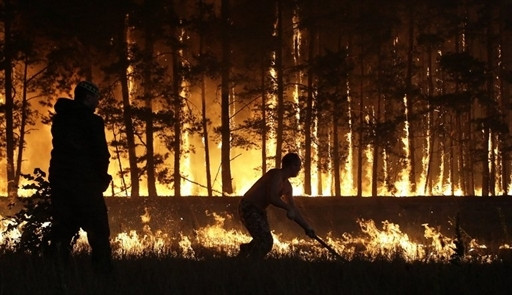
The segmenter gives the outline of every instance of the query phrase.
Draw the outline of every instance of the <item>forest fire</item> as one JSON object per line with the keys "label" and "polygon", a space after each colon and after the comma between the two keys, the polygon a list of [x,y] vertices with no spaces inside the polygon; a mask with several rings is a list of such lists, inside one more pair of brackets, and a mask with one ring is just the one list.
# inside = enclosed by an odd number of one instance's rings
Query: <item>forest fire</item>
{"label": "forest fire", "polygon": [[[393,294],[402,289],[414,294],[502,294],[496,289],[510,290],[510,262],[512,258],[512,39],[511,1],[444,1],[260,0],[106,1],[102,0],[32,1],[0,0],[0,254],[2,291],[15,294],[92,292],[106,294],[148,293],[157,294],[174,290],[181,294],[251,294],[265,294],[285,290],[292,294]],[[69,272],[44,262],[52,217],[59,226],[58,215],[50,210],[49,162],[70,163],[61,176],[85,174],[69,187],[95,187],[83,179],[94,174],[84,169],[103,154],[101,187],[109,216],[103,214],[103,234],[109,221],[111,248],[122,279],[101,286],[85,258],[90,250],[86,231],[79,231],[74,246],[75,264]],[[237,258],[240,245],[252,239],[237,215],[241,197],[268,170],[281,167],[281,158],[288,153],[296,153],[301,158],[301,171],[291,181],[295,203],[309,226],[286,219],[295,212],[266,208],[274,243],[267,260],[245,272],[246,265]],[[94,97],[87,103],[102,123],[105,136],[95,136],[107,150],[97,153],[85,143],[89,129],[66,123],[64,152],[70,159],[58,161],[58,129],[54,124],[60,97],[73,104],[86,102],[73,92],[80,81],[92,86]],[[53,196],[57,196],[58,185],[52,168]],[[105,255],[108,242],[106,233],[101,243]],[[79,166],[75,159],[88,157]]]}
{"label": "forest fire", "polygon": [[[68,26],[54,20],[66,21],[73,11],[87,11],[73,8],[77,3],[62,7],[12,4],[0,20],[2,42],[14,46],[4,60],[11,66],[2,76],[5,86],[0,91],[1,149],[0,168],[0,195],[21,195],[22,174],[37,168],[47,171],[51,146],[49,123],[54,103],[59,96],[69,96],[76,82],[85,78],[97,81],[104,97],[97,113],[104,118],[111,156],[110,174],[115,178],[107,196],[145,196],[242,195],[249,183],[271,167],[279,166],[279,160],[286,151],[298,152],[304,160],[304,170],[297,183],[296,194],[307,196],[495,196],[511,194],[510,151],[510,26],[501,3],[460,2],[448,8],[423,0],[414,9],[399,1],[376,7],[351,5],[350,1],[332,2],[333,7],[301,2],[285,7],[271,1],[240,4],[211,0],[177,7],[167,2],[157,9],[143,2],[131,7],[117,7],[103,2],[102,19],[111,23],[90,29],[73,20]],[[69,58],[68,54],[80,56],[85,52],[89,55],[81,62]],[[90,40],[89,31],[102,32],[103,38]],[[137,11],[149,11],[156,12],[141,16]],[[70,33],[62,28],[80,27]],[[18,43],[17,36],[27,39]],[[41,51],[25,51],[33,47]],[[26,43],[33,46],[16,47]]]}

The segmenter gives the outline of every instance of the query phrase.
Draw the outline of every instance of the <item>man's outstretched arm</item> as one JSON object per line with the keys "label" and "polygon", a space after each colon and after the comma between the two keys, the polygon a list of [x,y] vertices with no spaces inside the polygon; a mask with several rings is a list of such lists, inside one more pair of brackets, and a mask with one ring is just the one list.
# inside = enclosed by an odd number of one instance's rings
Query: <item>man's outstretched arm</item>
{"label": "man's outstretched arm", "polygon": [[285,200],[288,205],[287,216],[290,219],[294,221],[302,227],[305,231],[306,235],[307,235],[313,239],[316,235],[314,231],[306,220],[305,220],[300,212],[295,205],[291,191],[291,184],[290,186],[290,190],[285,194],[283,196]]}

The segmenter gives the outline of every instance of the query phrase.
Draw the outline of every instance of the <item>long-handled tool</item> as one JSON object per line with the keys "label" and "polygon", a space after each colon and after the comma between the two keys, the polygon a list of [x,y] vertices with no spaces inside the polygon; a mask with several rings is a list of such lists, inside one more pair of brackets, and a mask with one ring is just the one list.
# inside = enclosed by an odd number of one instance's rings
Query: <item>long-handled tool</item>
{"label": "long-handled tool", "polygon": [[314,238],[316,240],[324,247],[334,256],[339,259],[343,261],[345,261],[347,260],[340,255],[330,246],[324,241],[319,237],[316,234]]}

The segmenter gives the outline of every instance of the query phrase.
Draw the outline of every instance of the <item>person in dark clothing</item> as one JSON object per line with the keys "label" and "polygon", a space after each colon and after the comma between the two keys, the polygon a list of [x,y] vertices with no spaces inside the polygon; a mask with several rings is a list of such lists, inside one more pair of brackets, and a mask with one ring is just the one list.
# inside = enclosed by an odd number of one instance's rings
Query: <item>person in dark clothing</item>
{"label": "person in dark clothing", "polygon": [[108,173],[109,160],[110,156],[105,136],[103,119],[94,113],[99,102],[100,96],[98,87],[89,81],[82,81],[74,89],[74,100],[66,98],[59,98],[55,105],[55,114],[52,119],[52,146],[49,174],[49,179],[51,190],[52,222],[52,233],[50,239],[50,246],[59,259],[67,262],[71,254],[74,239],[80,228],[87,232],[88,241],[91,248],[91,256],[93,265],[98,271],[111,271],[112,264],[110,240],[110,232],[107,209],[102,193],[107,189],[112,178]]}
{"label": "person in dark clothing", "polygon": [[297,176],[301,166],[301,161],[299,156],[295,153],[288,153],[282,159],[282,168],[269,170],[245,193],[239,205],[239,215],[242,222],[253,238],[249,243],[241,244],[240,247],[239,257],[246,257],[259,259],[263,258],[271,251],[273,244],[273,239],[270,230],[266,213],[266,209],[270,204],[287,211],[287,217],[300,225],[305,231],[306,235],[312,238],[316,237],[315,232],[301,215],[294,203],[292,193],[292,187],[288,178]]}

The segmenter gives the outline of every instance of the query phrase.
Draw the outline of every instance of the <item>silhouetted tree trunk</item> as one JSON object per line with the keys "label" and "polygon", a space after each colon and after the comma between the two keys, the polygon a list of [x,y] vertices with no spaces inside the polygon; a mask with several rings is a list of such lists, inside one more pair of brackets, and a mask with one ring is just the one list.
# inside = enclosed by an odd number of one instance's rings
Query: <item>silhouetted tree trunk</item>
{"label": "silhouetted tree trunk", "polygon": [[494,180],[494,175],[491,174],[494,169],[495,164],[493,160],[492,153],[491,157],[489,156],[492,151],[493,154],[494,146],[494,133],[491,128],[489,119],[494,117],[495,113],[491,102],[495,102],[494,91],[494,64],[493,66],[494,57],[492,43],[492,31],[491,26],[492,12],[490,8],[490,4],[486,3],[484,10],[484,19],[488,22],[486,30],[486,39],[487,69],[491,72],[487,74],[486,88],[486,94],[488,103],[484,103],[483,110],[483,116],[486,122],[483,127],[484,129],[484,136],[483,145],[484,149],[483,154],[484,156],[482,178],[482,196],[494,195],[494,189],[495,185]]}
{"label": "silhouetted tree trunk", "polygon": [[475,195],[475,178],[474,169],[475,163],[474,158],[475,160],[474,146],[472,145],[474,136],[473,131],[473,127],[472,123],[473,119],[472,110],[468,114],[468,118],[466,126],[467,133],[468,139],[468,144],[466,148],[466,155],[465,159],[467,167],[466,169],[467,171],[466,175],[467,185],[467,191],[464,193],[471,196]]}
{"label": "silhouetted tree trunk", "polygon": [[[414,42],[415,38],[414,27],[414,12],[413,3],[409,1],[409,8],[408,15],[409,19],[408,24],[408,44],[407,61],[406,86],[406,93],[405,93],[407,100],[406,108],[407,108],[406,114],[407,114],[406,120],[409,122],[409,126],[412,126],[412,122],[410,122],[410,119],[414,112],[413,107],[413,99],[414,101],[412,85],[414,49]],[[409,151],[409,157],[408,161],[410,165],[409,178],[409,182],[411,192],[416,192],[416,172],[415,149],[415,132],[414,128],[409,128],[409,135],[408,139]]]}
{"label": "silhouetted tree trunk", "polygon": [[153,108],[152,104],[153,98],[153,93],[152,70],[154,66],[153,58],[154,44],[154,30],[151,18],[155,16],[150,13],[156,9],[151,6],[150,2],[146,2],[144,7],[145,11],[144,33],[145,43],[143,53],[143,95],[145,104],[144,115],[145,126],[146,152],[146,167],[148,196],[153,197],[157,196],[155,172],[154,151],[154,139],[153,135],[154,131],[153,120]]}
{"label": "silhouetted tree trunk", "polygon": [[[376,95],[377,99],[377,105],[375,117],[373,126],[374,128],[373,133],[374,131],[373,154],[372,172],[371,187],[371,197],[378,197],[379,172],[378,167],[379,167],[381,143],[381,139],[380,134],[377,134],[378,130],[375,129],[378,127],[381,121],[381,109],[382,91],[380,83],[377,83]],[[377,72],[377,81],[381,80],[382,65],[382,61],[383,57],[380,49],[378,49]]]}
{"label": "silhouetted tree trunk", "polygon": [[[261,165],[262,175],[266,173],[267,169],[267,133],[268,129],[267,114],[267,90],[265,80],[267,73],[267,66],[263,63],[261,70],[261,95],[262,99],[261,106],[261,126],[262,124],[261,133],[262,146],[261,151],[261,158],[262,162]],[[264,60],[266,59],[261,59]]]}
{"label": "silhouetted tree trunk", "polygon": [[203,134],[204,148],[205,164],[207,191],[208,196],[211,197],[213,196],[213,192],[211,171],[210,156],[209,140],[208,125],[208,121],[206,113],[206,78],[203,72],[201,79],[201,100],[202,104],[201,108],[202,116],[202,121],[201,119]]}
{"label": "silhouetted tree trunk", "polygon": [[119,69],[119,79],[121,87],[122,101],[124,132],[126,137],[129,167],[131,189],[130,192],[131,197],[140,197],[140,192],[139,169],[137,165],[137,160],[135,140],[134,129],[132,118],[132,108],[130,100],[128,69],[130,64],[128,56],[128,29],[128,20],[129,16],[126,16],[125,22],[120,32],[118,54],[121,66]]}
{"label": "silhouetted tree trunk", "polygon": [[[510,131],[512,130],[510,122],[511,122],[510,117],[511,110],[510,97],[505,95],[506,91],[504,79],[506,70],[504,66],[504,59],[503,54],[498,56],[498,65],[497,71],[499,96],[501,99],[499,107],[504,121],[504,134],[501,135],[499,145],[499,149],[501,153],[501,161],[502,189],[504,195],[508,195],[508,191],[510,183],[510,167],[511,163],[510,161],[511,153],[509,148],[511,144],[511,136]],[[504,21],[509,18],[509,15],[504,11],[499,12],[497,45],[499,48],[503,48],[504,36],[505,31],[504,28]]]}
{"label": "silhouetted tree trunk", "polygon": [[363,129],[364,120],[363,122],[364,116],[363,114],[364,110],[364,79],[365,75],[364,64],[365,61],[363,56],[364,52],[363,45],[361,47],[360,69],[359,100],[359,108],[358,117],[359,121],[358,140],[357,165],[357,197],[362,197],[362,184],[363,178],[362,180],[363,160],[363,150],[364,146],[363,142],[364,132],[363,134],[364,128]]}
{"label": "silhouetted tree trunk", "polygon": [[[490,179],[490,174],[488,158],[489,153],[488,146],[489,139],[490,137],[489,130],[488,126],[483,126],[483,149],[482,153],[483,157],[482,166],[482,196],[489,196],[490,190],[489,191]],[[487,114],[486,107],[484,106],[483,108],[485,115]]]}
{"label": "silhouetted tree trunk", "polygon": [[[317,113],[317,123],[318,121],[317,138],[318,142],[320,143],[318,149],[318,159],[316,167],[317,179],[317,191],[319,195],[323,195],[323,187],[325,168],[329,159],[330,145],[329,146],[330,141],[328,136],[330,123],[331,120],[326,116],[322,116],[326,110],[319,110]],[[327,188],[330,193],[332,188]]]}
{"label": "silhouetted tree trunk", "polygon": [[18,146],[18,151],[17,156],[15,176],[14,182],[16,187],[18,187],[21,173],[21,166],[23,158],[23,154],[25,143],[25,135],[28,107],[27,91],[28,83],[28,77],[27,79],[28,71],[28,61],[29,60],[25,59],[24,67],[23,80],[22,99],[22,103],[20,113],[21,113],[20,124],[20,128]]}
{"label": "silhouetted tree trunk", "polygon": [[27,94],[28,88],[30,83],[39,75],[46,70],[46,67],[39,71],[29,78],[28,79],[29,59],[26,55],[25,57],[24,62],[24,67],[22,89],[22,102],[20,112],[20,127],[18,145],[17,159],[16,163],[15,180],[15,186],[18,187],[21,174],[21,170],[23,161],[23,157],[25,148],[25,137],[27,132],[27,128],[29,112],[29,106]]}
{"label": "silhouetted tree trunk", "polygon": [[340,170],[341,166],[340,151],[340,142],[339,127],[338,127],[341,108],[340,99],[339,95],[341,94],[337,90],[335,93],[333,108],[331,111],[332,121],[332,139],[333,145],[332,160],[332,164],[331,171],[333,172],[334,186],[334,196],[339,197],[341,196],[341,187]]}
{"label": "silhouetted tree trunk", "polygon": [[[207,191],[208,197],[213,197],[210,157],[209,139],[208,130],[208,121],[206,111],[206,76],[204,70],[201,73],[201,112],[202,118],[201,123],[203,134],[202,133],[204,145],[205,167],[206,173]],[[200,12],[200,19],[199,44],[199,52],[201,58],[204,54],[204,27],[205,25],[203,21],[204,13],[204,4],[203,0],[200,0],[199,6]]]}
{"label": "silhouetted tree trunk", "polygon": [[308,68],[306,105],[304,127],[305,144],[304,169],[304,191],[306,195],[311,195],[312,191],[311,183],[312,163],[312,152],[313,113],[313,81],[314,77],[313,76],[312,63],[314,59],[316,31],[312,24],[309,28],[308,57],[309,66]]}
{"label": "silhouetted tree trunk", "polygon": [[487,92],[489,104],[490,103],[488,116],[490,123],[489,130],[490,128],[490,157],[489,161],[490,167],[489,186],[490,194],[494,196],[496,193],[497,181],[496,177],[497,167],[496,168],[498,154],[496,154],[496,147],[499,147],[500,130],[494,120],[499,121],[497,120],[501,119],[499,110],[497,108],[499,104],[496,95],[496,86],[497,66],[496,62],[497,58],[495,53],[496,47],[496,41],[495,43],[496,36],[494,28],[495,24],[494,9],[492,2],[485,2],[484,15],[486,26],[486,33],[487,69],[489,72],[487,75]]}
{"label": "silhouetted tree trunk", "polygon": [[275,65],[277,85],[277,118],[276,141],[275,166],[277,168],[281,167],[282,147],[283,143],[284,123],[284,92],[283,69],[283,23],[282,13],[283,5],[282,0],[277,0],[277,21],[276,32]]}
{"label": "silhouetted tree trunk", "polygon": [[230,0],[221,0],[221,16],[223,27],[221,34],[222,57],[221,90],[221,135],[222,139],[221,154],[222,180],[222,189],[223,193],[232,194],[233,192],[232,180],[230,164],[231,133],[230,120],[230,84],[231,56],[230,15]]}
{"label": "silhouetted tree trunk", "polygon": [[174,197],[181,197],[181,175],[180,171],[181,165],[181,145],[182,137],[181,133],[182,115],[182,99],[180,95],[181,83],[179,72],[179,59],[178,52],[175,50],[173,53],[173,97],[174,119],[173,127],[174,131],[174,142],[173,146],[174,158],[174,169],[173,173],[174,183]]}
{"label": "silhouetted tree trunk", "polygon": [[[451,187],[451,195],[454,196],[457,188],[456,183],[457,178],[456,176],[458,169],[457,170],[456,144],[456,139],[450,136],[449,138],[450,148],[449,156],[450,170],[450,175],[451,179],[450,183]],[[452,127],[453,133],[451,134],[455,134],[457,132],[456,127],[456,123],[455,123],[457,119],[453,117],[455,117],[458,115],[457,112],[451,111],[452,115],[449,120],[450,120],[450,126]]]}
{"label": "silhouetted tree trunk", "polygon": [[[183,104],[183,99],[181,96],[181,89],[182,77],[180,72],[181,66],[181,58],[180,58],[178,46],[176,46],[172,52],[172,67],[173,101],[174,117],[173,125],[174,135],[173,147],[174,159],[174,169],[173,173],[174,183],[174,197],[181,197],[181,154],[182,134],[183,114],[182,110]],[[173,38],[176,38],[177,34],[173,29],[172,34]]]}
{"label": "silhouetted tree trunk", "polygon": [[460,187],[464,192],[466,187],[465,183],[466,181],[465,177],[466,171],[465,173],[464,152],[464,141],[463,136],[464,132],[463,125],[463,120],[465,113],[463,112],[457,112],[455,120],[456,128],[456,135],[458,146],[456,155],[457,171],[460,171],[457,175],[457,181],[460,185]]}
{"label": "silhouetted tree trunk", "polygon": [[[427,160],[425,176],[425,180],[424,191],[426,195],[430,195],[432,191],[432,168],[434,157],[434,149],[436,142],[436,135],[433,128],[436,124],[437,119],[436,112],[432,108],[429,102],[427,109],[428,107],[427,131],[426,136],[428,137],[429,143],[428,149],[426,150],[427,156]],[[434,80],[433,61],[432,63],[433,55],[433,49],[434,43],[427,39],[426,42],[426,51],[428,72],[429,74],[427,80],[428,84],[427,97],[430,103],[435,92],[434,85]]]}
{"label": "silhouetted tree trunk", "polygon": [[15,182],[15,175],[14,152],[15,147],[14,130],[14,102],[12,66],[13,66],[14,58],[12,34],[12,19],[13,13],[12,13],[10,0],[6,0],[4,5],[5,9],[4,14],[4,46],[3,55],[4,79],[5,101],[6,150],[7,170],[7,193],[9,197],[13,198],[17,196],[17,188]]}

